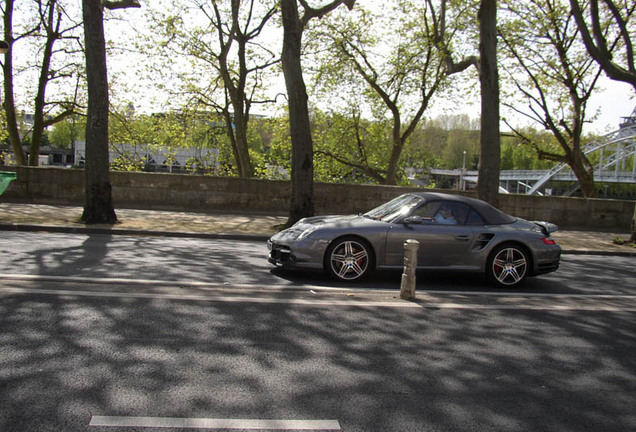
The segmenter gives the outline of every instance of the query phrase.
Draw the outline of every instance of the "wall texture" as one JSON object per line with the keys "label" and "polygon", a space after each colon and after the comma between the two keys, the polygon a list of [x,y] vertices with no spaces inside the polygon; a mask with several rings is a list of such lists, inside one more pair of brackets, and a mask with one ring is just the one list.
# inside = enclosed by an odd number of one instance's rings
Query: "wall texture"
{"label": "wall texture", "polygon": [[[290,182],[159,173],[137,173],[111,172],[115,207],[207,212],[219,211],[287,214],[291,189]],[[565,228],[580,228],[606,230],[629,230],[635,202],[629,201],[501,194],[499,208],[508,213],[529,220],[546,220]],[[84,170],[44,167],[2,167],[3,171],[17,171],[17,179],[10,184],[0,200],[66,205],[83,205],[84,189]],[[402,193],[419,189],[406,187],[332,184],[315,183],[315,209],[317,214],[345,214],[363,212]],[[439,190],[452,193],[457,191]]]}

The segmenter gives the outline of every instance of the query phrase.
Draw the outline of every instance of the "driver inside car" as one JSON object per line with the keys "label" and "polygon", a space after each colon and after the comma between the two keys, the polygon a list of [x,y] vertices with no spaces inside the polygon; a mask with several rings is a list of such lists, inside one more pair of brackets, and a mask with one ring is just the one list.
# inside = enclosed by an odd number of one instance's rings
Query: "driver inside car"
{"label": "driver inside car", "polygon": [[450,209],[446,205],[442,205],[435,216],[435,222],[439,224],[450,225],[457,224],[457,221],[453,215]]}

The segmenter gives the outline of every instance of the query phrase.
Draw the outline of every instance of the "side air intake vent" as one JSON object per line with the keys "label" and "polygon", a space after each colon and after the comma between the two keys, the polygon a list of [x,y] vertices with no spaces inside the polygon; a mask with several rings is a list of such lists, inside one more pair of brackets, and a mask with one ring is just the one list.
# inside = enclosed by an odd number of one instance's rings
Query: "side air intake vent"
{"label": "side air intake vent", "polygon": [[481,233],[477,238],[476,242],[475,243],[474,251],[480,251],[487,247],[487,246],[495,236],[495,234],[493,233]]}

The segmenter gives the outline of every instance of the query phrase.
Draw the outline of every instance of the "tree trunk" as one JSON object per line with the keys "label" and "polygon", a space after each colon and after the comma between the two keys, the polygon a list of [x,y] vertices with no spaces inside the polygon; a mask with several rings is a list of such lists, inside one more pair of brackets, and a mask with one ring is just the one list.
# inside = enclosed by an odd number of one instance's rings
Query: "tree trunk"
{"label": "tree trunk", "polygon": [[27,164],[17,124],[18,124],[15,109],[13,77],[12,54],[13,31],[12,20],[14,5],[14,0],[6,0],[5,4],[4,25],[4,40],[9,44],[10,48],[9,52],[5,54],[3,66],[4,88],[4,98],[3,103],[6,115],[7,129],[16,164],[22,166]]}
{"label": "tree trunk", "polygon": [[302,73],[301,60],[301,48],[303,27],[298,14],[298,8],[296,0],[281,0],[281,7],[284,31],[284,35],[282,55],[282,64],[288,97],[289,111],[290,133],[292,144],[291,180],[292,192],[289,217],[286,225],[290,226],[302,218],[314,215],[313,190],[313,146],[308,108],[308,97]]}
{"label": "tree trunk", "polygon": [[86,169],[85,202],[82,221],[87,224],[95,224],[99,223],[114,224],[117,220],[112,200],[112,188],[109,177],[109,153],[108,126],[109,104],[105,45],[102,0],[82,0],[85,40],[88,93],[88,106],[86,132]]}
{"label": "tree trunk", "polygon": [[241,101],[233,102],[234,114],[234,123],[235,127],[234,132],[234,137],[236,141],[236,157],[239,169],[239,175],[243,178],[249,178],[253,177],[253,169],[249,154],[249,148],[247,136],[248,119],[244,111],[244,105]]}
{"label": "tree trunk", "polygon": [[397,185],[397,168],[399,160],[404,144],[401,134],[401,120],[398,108],[396,106],[391,109],[393,116],[393,125],[392,140],[393,146],[386,173],[386,178],[385,185]]}
{"label": "tree trunk", "polygon": [[590,164],[578,145],[576,145],[572,154],[572,159],[569,165],[578,180],[581,191],[584,197],[589,198],[596,198],[598,194],[597,193],[594,180],[594,167]]}
{"label": "tree trunk", "polygon": [[55,21],[54,15],[56,10],[55,1],[52,1],[48,9],[48,15],[42,18],[45,30],[47,35],[38,82],[38,89],[35,100],[34,117],[34,123],[31,137],[29,166],[38,166],[41,143],[44,133],[45,126],[44,111],[46,96],[46,88],[49,80],[51,60],[53,52],[53,47],[56,40]]}
{"label": "tree trunk", "polygon": [[496,27],[497,21],[497,0],[481,0],[479,12],[480,32],[480,73],[481,95],[481,137],[480,141],[481,153],[479,165],[479,178],[477,188],[478,197],[494,206],[498,206],[499,196],[500,154],[499,99],[499,82],[497,64],[497,31]]}
{"label": "tree trunk", "polygon": [[[226,53],[219,58],[221,73],[226,91],[226,106],[225,110],[227,133],[232,144],[233,153],[237,166],[237,170],[241,178],[249,178],[253,177],[253,168],[249,153],[249,147],[247,137],[247,130],[249,118],[249,105],[246,105],[245,85],[247,78],[247,67],[244,60],[246,55],[245,46],[245,42],[239,42],[239,79],[234,79],[231,75]],[[229,113],[228,101],[234,112],[233,118]],[[238,7],[238,3],[233,4],[233,8]],[[229,43],[224,50],[230,47]]]}
{"label": "tree trunk", "polygon": [[45,59],[40,77],[37,95],[35,100],[34,121],[31,137],[29,156],[29,166],[38,166],[41,143],[44,133],[44,110],[46,83],[50,62],[50,52],[48,44],[44,55],[46,59],[48,53],[48,61]]}

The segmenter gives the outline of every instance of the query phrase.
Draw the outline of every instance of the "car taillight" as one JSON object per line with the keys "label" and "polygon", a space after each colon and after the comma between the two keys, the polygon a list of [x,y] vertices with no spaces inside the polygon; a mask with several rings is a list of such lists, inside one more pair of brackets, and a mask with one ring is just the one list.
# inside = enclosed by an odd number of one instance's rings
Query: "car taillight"
{"label": "car taillight", "polygon": [[556,244],[555,240],[549,237],[546,237],[542,238],[543,243],[547,245],[556,245]]}

